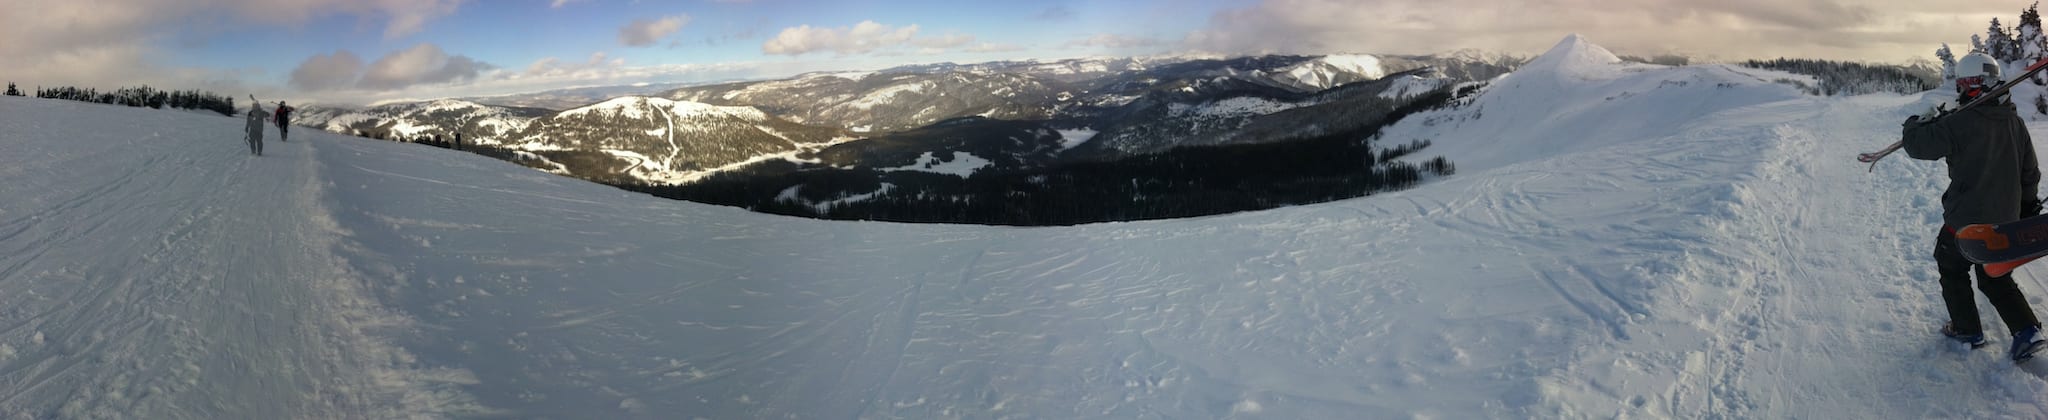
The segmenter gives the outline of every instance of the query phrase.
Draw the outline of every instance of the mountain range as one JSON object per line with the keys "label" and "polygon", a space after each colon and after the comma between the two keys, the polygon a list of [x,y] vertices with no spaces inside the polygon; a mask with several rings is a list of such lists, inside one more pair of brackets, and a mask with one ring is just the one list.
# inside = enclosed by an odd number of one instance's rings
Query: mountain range
{"label": "mountain range", "polygon": [[[1042,228],[822,221],[663,199],[523,169],[474,154],[309,131],[254,157],[237,144],[238,118],[2,95],[0,102],[0,278],[0,418],[785,418],[1276,419],[1707,418],[2048,418],[2048,386],[2040,360],[2015,365],[2002,348],[1972,350],[1936,334],[1946,317],[1928,246],[1938,240],[1945,165],[1897,158],[1871,167],[1849,158],[1895,139],[1899,121],[1944,100],[1938,92],[1822,97],[1799,90],[1812,76],[1727,65],[1635,65],[1576,37],[1450,107],[1416,113],[1380,131],[1389,140],[1428,138],[1465,169],[1397,194],[1206,217]],[[2013,275],[2031,291],[2048,275],[2037,262]],[[662,106],[633,100],[604,114]],[[936,128],[988,122],[972,118],[934,122]],[[2029,122],[2028,134],[2048,137],[2048,123]]]}
{"label": "mountain range", "polygon": [[[298,123],[338,133],[411,141],[460,133],[469,144],[503,149],[538,168],[612,184],[676,185],[749,163],[774,160],[819,164],[817,153],[830,145],[889,139],[886,146],[863,147],[891,153],[832,153],[829,165],[844,168],[894,168],[929,151],[935,159],[986,148],[968,145],[982,139],[996,142],[1026,137],[1060,146],[1042,150],[987,157],[992,168],[1039,166],[1068,161],[1110,161],[1187,146],[1256,143],[1336,131],[1376,120],[1359,102],[1396,105],[1423,92],[1506,73],[1514,63],[1473,57],[1313,56],[1272,55],[1245,57],[1098,58],[904,66],[868,72],[821,72],[774,80],[684,86],[654,93],[651,86],[572,90],[505,98],[520,104],[547,103],[540,99],[636,90],[647,94],[613,97],[563,110],[482,103],[491,98],[390,104],[362,109],[307,107]],[[951,133],[948,141],[906,141],[894,134],[920,131]],[[964,117],[1029,123],[993,124]],[[945,130],[932,126],[950,121],[956,125]]]}

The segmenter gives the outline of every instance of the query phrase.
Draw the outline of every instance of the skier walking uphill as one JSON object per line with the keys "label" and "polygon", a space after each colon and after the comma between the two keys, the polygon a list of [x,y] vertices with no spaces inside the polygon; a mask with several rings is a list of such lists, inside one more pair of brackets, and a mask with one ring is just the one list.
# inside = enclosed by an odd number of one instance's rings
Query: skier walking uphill
{"label": "skier walking uphill", "polygon": [[[1980,223],[2002,223],[2041,213],[2042,203],[2036,196],[2041,176],[2035,152],[2024,122],[2007,96],[1946,115],[1914,115],[1903,124],[1903,146],[1909,157],[1924,160],[1945,160],[1951,182],[1942,198],[1944,224],[1939,235],[1933,256],[1937,263],[1942,294],[1951,321],[1942,330],[1943,334],[1977,348],[1986,344],[1970,277],[1973,267],[1979,287],[2013,336],[2008,356],[2016,362],[2028,360],[2044,347],[2041,324],[2010,274],[1994,277],[1966,259],[1957,248],[1955,228]],[[1973,99],[2000,82],[1999,63],[1982,53],[1968,55],[1957,63],[1956,86],[1963,102]]]}
{"label": "skier walking uphill", "polygon": [[288,129],[291,113],[296,109],[289,106],[283,101],[279,101],[274,116],[275,122],[280,132],[280,142],[287,141],[288,133]]}
{"label": "skier walking uphill", "polygon": [[252,103],[247,115],[246,134],[246,139],[253,155],[262,156],[262,145],[263,125],[266,120],[271,114],[263,110],[260,103]]}

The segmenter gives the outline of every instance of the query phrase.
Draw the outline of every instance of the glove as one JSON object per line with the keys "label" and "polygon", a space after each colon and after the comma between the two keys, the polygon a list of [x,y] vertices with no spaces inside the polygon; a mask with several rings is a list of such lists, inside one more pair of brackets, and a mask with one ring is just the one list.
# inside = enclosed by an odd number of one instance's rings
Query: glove
{"label": "glove", "polygon": [[1948,101],[1941,101],[1935,106],[1916,115],[1922,120],[1930,121],[1946,113],[1956,106]]}
{"label": "glove", "polygon": [[1947,101],[1942,101],[1935,106],[1915,115],[1908,116],[1906,120],[1902,125],[1909,126],[1930,123],[1949,112],[1954,105]]}
{"label": "glove", "polygon": [[2020,217],[2026,218],[2038,215],[2044,210],[2041,199],[2029,197],[2023,199]]}

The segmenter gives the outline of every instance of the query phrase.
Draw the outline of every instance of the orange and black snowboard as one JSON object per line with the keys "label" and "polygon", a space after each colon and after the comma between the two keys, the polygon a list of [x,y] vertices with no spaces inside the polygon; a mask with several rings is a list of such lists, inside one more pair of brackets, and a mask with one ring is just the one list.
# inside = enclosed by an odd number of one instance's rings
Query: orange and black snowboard
{"label": "orange and black snowboard", "polygon": [[1958,247],[1965,258],[1982,265],[1987,273],[1993,276],[2003,276],[2015,270],[2020,266],[2044,256],[2048,256],[2048,216],[2036,216],[2002,224],[1978,224],[1966,226],[1956,231]]}

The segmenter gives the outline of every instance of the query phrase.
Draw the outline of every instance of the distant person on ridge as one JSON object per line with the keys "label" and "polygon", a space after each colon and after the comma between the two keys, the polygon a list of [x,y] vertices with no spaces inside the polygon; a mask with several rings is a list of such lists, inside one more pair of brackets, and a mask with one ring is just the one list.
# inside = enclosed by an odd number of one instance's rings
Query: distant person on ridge
{"label": "distant person on ridge", "polygon": [[260,103],[252,103],[247,115],[246,134],[246,140],[252,153],[257,156],[262,156],[262,147],[263,125],[266,120],[271,114],[263,110]]}
{"label": "distant person on ridge", "polygon": [[459,151],[463,149],[462,134],[459,132],[453,134],[454,149]]}
{"label": "distant person on ridge", "polygon": [[287,141],[288,133],[288,129],[291,113],[296,109],[289,106],[283,101],[279,101],[278,106],[274,114],[276,124],[280,131],[280,142]]}
{"label": "distant person on ridge", "polygon": [[[1934,160],[1945,159],[1950,183],[1942,197],[1943,221],[1933,256],[1937,262],[1940,288],[1950,319],[1941,331],[1946,336],[1975,348],[1987,345],[1971,285],[1973,267],[1978,286],[2010,332],[2013,340],[2007,355],[2016,362],[2028,360],[2044,347],[2041,324],[2010,274],[1995,278],[1965,258],[1957,248],[1956,229],[1972,224],[2005,223],[2041,213],[2043,204],[2037,196],[2041,174],[2027,128],[2009,97],[2000,97],[1984,104],[1941,117],[1934,111],[1909,117],[1903,125],[1903,148],[1913,159]],[[1973,99],[2000,83],[2000,64],[1987,54],[1977,53],[1963,57],[1956,65],[1956,87],[1962,103]]]}

